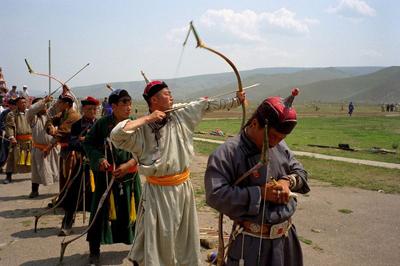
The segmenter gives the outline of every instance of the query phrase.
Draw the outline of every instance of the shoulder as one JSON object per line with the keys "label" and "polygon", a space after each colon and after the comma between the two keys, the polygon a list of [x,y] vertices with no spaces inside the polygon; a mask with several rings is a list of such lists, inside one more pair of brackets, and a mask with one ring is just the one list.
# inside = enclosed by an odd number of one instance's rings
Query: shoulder
{"label": "shoulder", "polygon": [[238,152],[240,148],[240,137],[238,134],[236,137],[230,138],[222,144],[219,146],[217,148],[210,156],[210,157],[223,158],[234,156],[235,155],[242,154]]}

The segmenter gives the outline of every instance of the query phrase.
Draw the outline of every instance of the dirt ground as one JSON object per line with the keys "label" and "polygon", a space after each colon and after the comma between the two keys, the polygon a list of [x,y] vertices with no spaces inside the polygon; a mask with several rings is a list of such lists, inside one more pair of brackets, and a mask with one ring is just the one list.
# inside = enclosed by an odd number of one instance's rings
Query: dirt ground
{"label": "dirt ground", "polygon": [[[298,207],[294,220],[298,233],[301,237],[304,256],[304,264],[308,266],[351,265],[399,265],[400,257],[400,195],[394,195],[352,188],[338,188],[326,183],[310,180],[311,192],[307,195],[299,197]],[[30,191],[30,180],[29,175],[15,175],[15,180],[12,184],[6,185],[0,184],[0,265],[58,265],[61,238],[57,236],[62,217],[62,211],[45,216],[39,222],[39,232],[33,233],[33,216],[42,210],[57,191],[58,184],[46,187],[40,187],[40,197],[32,200],[27,197]],[[202,175],[206,164],[206,156],[196,156],[192,165],[193,181],[195,188],[198,205],[201,237],[207,229],[217,229],[217,213],[204,204]],[[130,246],[121,244],[102,246],[101,260],[103,265],[131,265],[126,258]],[[88,246],[84,237],[67,247],[63,265],[86,265],[88,256]],[[81,212],[77,217],[74,232],[78,233],[84,229]],[[230,228],[228,218],[224,218],[227,223],[224,228],[227,232]],[[209,251],[202,250],[203,260]],[[214,240],[213,236],[206,237]]]}

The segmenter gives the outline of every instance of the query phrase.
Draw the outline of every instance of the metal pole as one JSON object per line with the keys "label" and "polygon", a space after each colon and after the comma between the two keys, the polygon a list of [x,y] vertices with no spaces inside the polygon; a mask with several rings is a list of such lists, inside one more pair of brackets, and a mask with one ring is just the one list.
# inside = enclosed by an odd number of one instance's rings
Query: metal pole
{"label": "metal pole", "polygon": [[[50,77],[51,75],[51,40],[49,40],[48,43],[48,58],[49,62],[48,60],[49,70],[49,75]],[[51,90],[51,79],[49,76],[49,94],[50,96]]]}

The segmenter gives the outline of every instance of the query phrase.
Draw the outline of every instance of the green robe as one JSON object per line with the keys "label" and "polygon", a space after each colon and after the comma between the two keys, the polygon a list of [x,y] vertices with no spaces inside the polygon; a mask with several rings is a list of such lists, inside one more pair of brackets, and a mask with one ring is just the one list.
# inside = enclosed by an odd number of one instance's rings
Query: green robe
{"label": "green robe", "polygon": [[[134,237],[134,227],[135,223],[130,223],[131,202],[131,198],[135,199],[136,210],[140,199],[141,189],[140,179],[137,172],[133,174],[128,174],[120,179],[116,179],[111,190],[114,197],[116,216],[116,220],[110,220],[109,216],[110,200],[109,202],[110,192],[94,223],[88,233],[87,240],[90,242],[99,242],[102,244],[107,244],[120,243],[131,244]],[[90,166],[94,173],[95,181],[95,192],[93,193],[90,222],[92,221],[95,214],[102,195],[106,189],[107,183],[106,172],[99,172],[99,163],[105,156],[105,141],[116,124],[115,118],[112,114],[101,118],[96,122],[86,136],[83,147],[90,161]],[[116,167],[132,158],[131,153],[113,147],[113,153]],[[110,150],[108,147],[107,160],[111,165],[112,159]],[[110,172],[107,179],[110,181],[112,177]]]}

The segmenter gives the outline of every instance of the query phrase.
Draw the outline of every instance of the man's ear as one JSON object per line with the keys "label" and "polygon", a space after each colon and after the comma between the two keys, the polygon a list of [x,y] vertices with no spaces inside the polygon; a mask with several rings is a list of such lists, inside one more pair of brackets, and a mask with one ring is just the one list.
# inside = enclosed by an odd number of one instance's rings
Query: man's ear
{"label": "man's ear", "polygon": [[254,128],[258,126],[258,122],[256,118],[253,118],[250,124],[250,127],[253,128]]}

